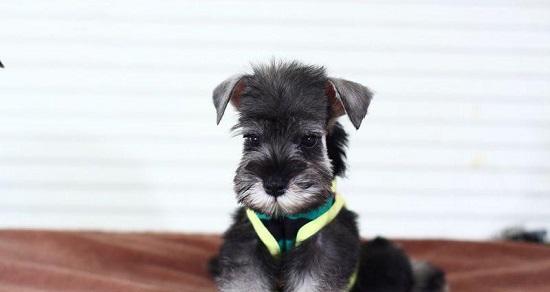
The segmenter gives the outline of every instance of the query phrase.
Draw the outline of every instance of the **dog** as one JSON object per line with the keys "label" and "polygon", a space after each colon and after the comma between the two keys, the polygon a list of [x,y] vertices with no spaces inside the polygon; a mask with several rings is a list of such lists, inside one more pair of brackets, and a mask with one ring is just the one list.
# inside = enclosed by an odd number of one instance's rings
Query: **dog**
{"label": "dog", "polygon": [[373,94],[367,87],[351,81],[327,76],[324,67],[303,64],[297,61],[289,62],[273,61],[267,65],[254,65],[252,74],[234,75],[214,88],[213,99],[219,125],[228,104],[232,104],[239,114],[238,122],[232,129],[244,138],[243,154],[234,179],[234,190],[238,202],[243,205],[235,213],[232,225],[225,233],[219,255],[210,262],[210,271],[220,291],[314,291],[423,292],[444,291],[445,281],[442,271],[426,263],[412,264],[404,252],[386,239],[377,238],[365,244],[361,243],[356,221],[357,215],[345,207],[342,196],[337,192],[334,184],[335,178],[343,176],[346,170],[345,160],[348,137],[338,118],[346,114],[355,128],[359,129],[371,102]]}

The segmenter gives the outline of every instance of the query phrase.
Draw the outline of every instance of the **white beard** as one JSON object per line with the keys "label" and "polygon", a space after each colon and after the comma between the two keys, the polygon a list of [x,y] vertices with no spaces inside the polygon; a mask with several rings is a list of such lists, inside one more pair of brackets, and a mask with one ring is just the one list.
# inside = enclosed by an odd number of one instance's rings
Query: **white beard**
{"label": "white beard", "polygon": [[288,214],[298,213],[307,203],[312,201],[322,190],[318,188],[312,187],[305,189],[300,188],[297,183],[301,181],[299,176],[291,180],[287,189],[283,195],[276,197],[267,194],[261,182],[257,182],[248,190],[242,195],[247,197],[246,201],[244,202],[247,206],[260,211],[269,215]]}

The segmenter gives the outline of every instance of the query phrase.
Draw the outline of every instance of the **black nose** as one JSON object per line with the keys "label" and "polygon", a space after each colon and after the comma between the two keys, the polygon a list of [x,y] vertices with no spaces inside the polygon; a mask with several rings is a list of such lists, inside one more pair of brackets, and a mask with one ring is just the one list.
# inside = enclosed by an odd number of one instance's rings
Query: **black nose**
{"label": "black nose", "polygon": [[266,180],[264,180],[263,185],[266,192],[267,193],[272,196],[276,197],[280,196],[284,194],[286,190],[286,184],[282,179],[276,178],[270,178]]}

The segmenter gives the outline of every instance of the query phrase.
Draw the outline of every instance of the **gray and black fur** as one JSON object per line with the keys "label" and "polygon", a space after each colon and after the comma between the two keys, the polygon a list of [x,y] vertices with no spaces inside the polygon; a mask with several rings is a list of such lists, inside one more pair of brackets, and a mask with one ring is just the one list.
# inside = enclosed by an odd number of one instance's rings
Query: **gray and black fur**
{"label": "gray and black fur", "polygon": [[[336,119],[345,113],[358,130],[365,116],[373,94],[365,87],[357,83],[327,76],[323,67],[304,65],[298,62],[273,62],[267,65],[254,67],[252,74],[236,75],[221,83],[214,91],[213,97],[219,124],[228,103],[232,103],[239,113],[239,122],[233,128],[244,136],[243,155],[234,179],[234,189],[238,201],[247,208],[276,217],[304,212],[318,207],[331,196],[331,182],[337,176],[343,176],[346,169],[345,160],[346,156],[347,134]],[[401,292],[412,291],[415,285],[412,267],[409,260],[403,252],[385,239],[377,238],[362,247],[356,221],[356,214],[344,208],[333,221],[316,234],[278,258],[274,258],[259,239],[241,206],[235,213],[233,223],[224,236],[224,241],[218,257],[213,260],[210,267],[220,291],[345,291],[352,273],[359,267],[358,278],[352,291],[374,291]],[[417,291],[442,291],[440,286],[437,290],[413,290]]]}

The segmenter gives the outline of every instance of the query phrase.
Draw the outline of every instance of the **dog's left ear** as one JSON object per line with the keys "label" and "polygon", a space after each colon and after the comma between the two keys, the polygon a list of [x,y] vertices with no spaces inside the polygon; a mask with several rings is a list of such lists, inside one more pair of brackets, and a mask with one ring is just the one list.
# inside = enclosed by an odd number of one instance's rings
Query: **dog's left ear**
{"label": "dog's left ear", "polygon": [[368,108],[373,95],[369,89],[361,84],[346,80],[337,78],[329,78],[325,88],[325,92],[328,97],[331,110],[331,118],[336,118],[345,114],[347,114],[355,128],[358,129],[367,113]]}
{"label": "dog's left ear", "polygon": [[213,94],[213,100],[217,113],[217,124],[219,124],[223,116],[228,103],[231,102],[235,108],[239,108],[240,101],[240,97],[246,85],[246,75],[240,74],[239,75],[235,75],[227,79],[221,83],[214,89]]}

